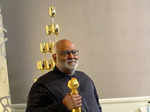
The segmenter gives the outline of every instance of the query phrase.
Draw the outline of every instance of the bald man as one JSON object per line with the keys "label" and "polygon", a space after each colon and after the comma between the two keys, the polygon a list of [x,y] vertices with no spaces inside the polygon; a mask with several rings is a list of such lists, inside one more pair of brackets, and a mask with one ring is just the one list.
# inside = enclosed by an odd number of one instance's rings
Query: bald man
{"label": "bald man", "polygon": [[[66,39],[61,40],[57,41],[55,48],[56,52],[53,56],[54,62],[55,60],[56,65],[53,71],[51,71],[44,75],[39,78],[33,85],[29,93],[27,105],[26,112],[70,112],[75,108],[81,107],[82,112],[102,112],[101,107],[99,103],[99,100],[96,89],[92,80],[84,73],[80,71],[76,71],[76,69],[78,65],[79,56],[79,52],[71,41]],[[79,93],[80,94],[74,95],[69,94],[70,90],[67,85],[69,80],[73,77],[77,78],[78,81],[80,85],[78,89]]]}

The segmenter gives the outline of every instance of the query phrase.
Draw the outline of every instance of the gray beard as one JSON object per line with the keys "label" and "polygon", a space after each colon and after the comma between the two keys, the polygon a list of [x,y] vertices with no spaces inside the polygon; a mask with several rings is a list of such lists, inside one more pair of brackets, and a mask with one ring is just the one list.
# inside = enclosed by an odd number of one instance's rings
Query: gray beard
{"label": "gray beard", "polygon": [[[73,74],[77,68],[78,64],[78,60],[68,60],[64,63],[64,67],[69,70],[70,70],[71,74]],[[74,62],[73,63],[72,65],[68,64],[68,63],[72,61],[76,61]]]}
{"label": "gray beard", "polygon": [[[63,72],[66,70],[68,70],[70,73],[67,75],[72,76],[77,68],[78,64],[78,60],[68,60],[66,61],[63,63],[62,62],[60,67],[59,65],[59,69]],[[74,63],[70,65],[70,64],[68,63],[72,61],[76,61]]]}

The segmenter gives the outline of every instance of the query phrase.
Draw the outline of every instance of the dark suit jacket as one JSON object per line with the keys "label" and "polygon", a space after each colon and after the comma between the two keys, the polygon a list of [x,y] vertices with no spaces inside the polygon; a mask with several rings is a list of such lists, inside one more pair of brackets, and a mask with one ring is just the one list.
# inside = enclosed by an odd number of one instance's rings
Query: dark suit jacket
{"label": "dark suit jacket", "polygon": [[67,85],[69,80],[72,78],[70,77],[76,77],[78,80],[80,85],[78,89],[79,93],[82,97],[82,112],[101,112],[101,107],[99,103],[99,99],[93,82],[86,74],[82,72],[76,71],[73,76],[70,76],[66,74],[61,72],[55,67],[56,68],[52,71],[44,75],[37,80],[38,81],[34,83],[31,89],[29,94],[28,99],[27,105],[26,112],[71,112],[62,104],[62,100],[66,94],[70,92],[70,90]]}

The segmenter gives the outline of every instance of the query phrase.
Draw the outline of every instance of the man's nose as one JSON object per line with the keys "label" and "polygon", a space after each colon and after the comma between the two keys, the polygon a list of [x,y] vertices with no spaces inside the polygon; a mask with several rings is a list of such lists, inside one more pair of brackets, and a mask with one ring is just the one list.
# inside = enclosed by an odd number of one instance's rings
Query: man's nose
{"label": "man's nose", "polygon": [[73,58],[75,56],[70,52],[68,55],[69,58]]}

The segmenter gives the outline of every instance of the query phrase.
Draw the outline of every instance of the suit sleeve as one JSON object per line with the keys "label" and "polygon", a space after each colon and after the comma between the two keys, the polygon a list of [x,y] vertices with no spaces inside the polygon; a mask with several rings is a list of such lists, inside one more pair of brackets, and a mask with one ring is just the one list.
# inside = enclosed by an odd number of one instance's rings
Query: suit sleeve
{"label": "suit sleeve", "polygon": [[62,103],[62,101],[57,101],[57,100],[54,95],[49,92],[48,89],[41,84],[37,84],[37,83],[33,85],[28,96],[28,98],[26,112],[61,112],[65,111],[66,112],[70,112]]}

